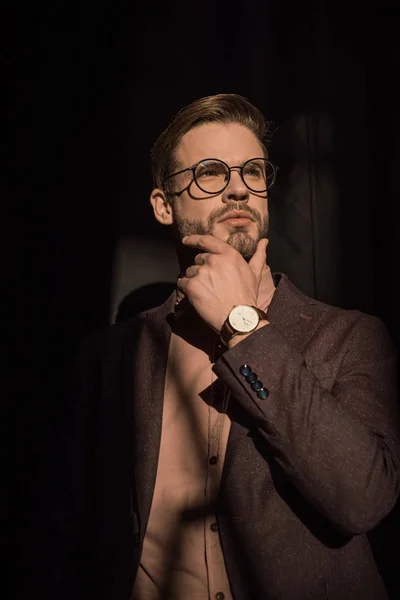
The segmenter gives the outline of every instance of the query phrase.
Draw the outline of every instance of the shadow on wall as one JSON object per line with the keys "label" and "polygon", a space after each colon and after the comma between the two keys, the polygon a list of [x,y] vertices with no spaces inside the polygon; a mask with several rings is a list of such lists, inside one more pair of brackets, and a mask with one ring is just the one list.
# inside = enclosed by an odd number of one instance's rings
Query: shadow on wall
{"label": "shadow on wall", "polygon": [[176,284],[172,282],[154,282],[140,287],[127,294],[119,304],[114,322],[118,323],[134,317],[141,312],[155,307],[160,305],[166,301],[175,289]]}
{"label": "shadow on wall", "polygon": [[[125,320],[125,315],[139,312],[141,308],[146,309],[161,303],[165,300],[165,294],[175,286],[179,272],[179,266],[177,262],[175,247],[170,240],[160,239],[156,236],[132,235],[119,238],[116,246],[114,258],[110,304],[110,323],[114,323],[119,319]],[[123,316],[117,317],[118,312]]]}

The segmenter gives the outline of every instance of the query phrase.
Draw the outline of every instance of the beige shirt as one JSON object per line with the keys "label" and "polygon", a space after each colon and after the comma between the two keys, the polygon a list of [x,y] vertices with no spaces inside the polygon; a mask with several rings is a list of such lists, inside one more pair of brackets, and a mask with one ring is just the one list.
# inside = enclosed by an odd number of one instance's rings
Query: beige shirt
{"label": "beige shirt", "polygon": [[[231,423],[225,411],[230,400],[228,391],[212,372],[213,353],[218,337],[192,315],[172,332],[169,349],[165,387],[160,452],[154,494],[139,567],[133,590],[132,600],[233,600],[225,566],[215,513],[216,504]],[[266,309],[274,290],[272,277],[268,268],[269,279],[264,302],[257,302],[260,308]]]}

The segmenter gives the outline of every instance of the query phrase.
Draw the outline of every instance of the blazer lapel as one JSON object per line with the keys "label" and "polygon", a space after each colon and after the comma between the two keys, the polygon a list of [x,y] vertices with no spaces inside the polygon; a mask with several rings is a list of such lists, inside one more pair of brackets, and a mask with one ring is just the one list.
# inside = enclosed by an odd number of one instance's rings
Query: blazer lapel
{"label": "blazer lapel", "polygon": [[164,388],[171,331],[167,322],[166,317],[173,308],[175,296],[175,292],[162,306],[141,315],[136,335],[130,340],[125,352],[124,369],[125,390],[124,390],[126,414],[131,424],[132,447],[133,453],[133,475],[136,491],[141,533],[144,535],[150,511],[156,476],[161,434]]}
{"label": "blazer lapel", "polygon": [[[302,352],[323,318],[322,304],[306,296],[292,284],[286,275],[282,274],[276,274],[277,287],[268,310],[268,320],[278,328],[281,333],[294,348],[300,352]],[[314,310],[318,305],[318,311]]]}

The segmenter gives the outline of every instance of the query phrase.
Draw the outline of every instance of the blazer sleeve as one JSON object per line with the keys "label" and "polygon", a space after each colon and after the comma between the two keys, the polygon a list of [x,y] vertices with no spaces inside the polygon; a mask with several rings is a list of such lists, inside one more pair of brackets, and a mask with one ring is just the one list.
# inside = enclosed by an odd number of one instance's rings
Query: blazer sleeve
{"label": "blazer sleeve", "polygon": [[[318,377],[306,366],[304,355],[292,347],[272,323],[256,331],[220,357],[212,368],[251,418],[260,433],[266,440],[276,461],[305,498],[343,533],[353,535],[371,530],[391,511],[399,494],[399,466],[400,460],[397,393],[396,354],[384,324],[378,319],[365,314],[358,318],[352,333],[347,338],[339,370],[332,385],[323,387]],[[261,400],[241,372],[242,365],[249,365],[270,395]],[[334,335],[334,331],[327,331],[325,335]]]}

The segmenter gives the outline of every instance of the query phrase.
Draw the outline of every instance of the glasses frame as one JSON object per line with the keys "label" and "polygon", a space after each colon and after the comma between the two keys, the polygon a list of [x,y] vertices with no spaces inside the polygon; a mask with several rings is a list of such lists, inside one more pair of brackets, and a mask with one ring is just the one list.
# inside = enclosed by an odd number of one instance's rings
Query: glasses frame
{"label": "glasses frame", "polygon": [[[214,195],[219,194],[228,187],[231,177],[231,171],[235,169],[239,169],[240,176],[245,186],[253,193],[264,193],[274,185],[276,177],[277,169],[269,160],[264,157],[256,157],[248,160],[240,166],[240,165],[230,167],[229,165],[220,159],[214,158],[206,158],[199,161],[193,165],[165,177],[161,183],[163,185],[165,181],[173,177],[188,171],[192,171],[194,181],[200,190],[210,195]],[[226,166],[228,175],[226,183],[220,190],[214,192],[210,192],[201,187],[198,182],[196,176],[196,170],[199,165],[208,161],[216,161]],[[269,184],[267,179],[267,187],[263,190],[254,190],[244,181],[243,171],[246,165],[257,160],[263,160],[272,170],[272,180]]]}

